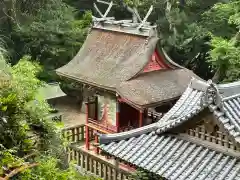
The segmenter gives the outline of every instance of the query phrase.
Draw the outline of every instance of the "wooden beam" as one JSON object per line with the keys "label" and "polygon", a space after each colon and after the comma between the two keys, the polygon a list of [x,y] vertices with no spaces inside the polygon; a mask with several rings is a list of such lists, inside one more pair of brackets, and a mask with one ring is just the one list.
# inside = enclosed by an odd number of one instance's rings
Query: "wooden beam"
{"label": "wooden beam", "polygon": [[[98,142],[98,136],[99,135],[95,134],[95,141],[96,145]],[[99,154],[99,147],[97,146],[95,148],[95,153],[98,154]]]}
{"label": "wooden beam", "polygon": [[137,9],[134,7],[133,10],[140,23],[142,22],[142,20],[139,14]]}
{"label": "wooden beam", "polygon": [[117,5],[118,4],[112,3],[112,0],[110,3],[105,1],[99,0],[96,1],[103,4],[105,4],[109,5],[111,2],[113,5]]}
{"label": "wooden beam", "polygon": [[104,16],[101,11],[100,11],[95,3],[94,2],[94,7],[101,17],[103,18]]}
{"label": "wooden beam", "polygon": [[119,132],[120,128],[120,103],[117,97],[116,106],[116,122],[117,132]]}
{"label": "wooden beam", "polygon": [[85,135],[85,139],[86,137],[85,142],[85,146],[88,151],[89,149],[89,129],[87,125],[88,124],[88,120],[89,106],[87,102],[86,105],[86,120]]}
{"label": "wooden beam", "polygon": [[85,125],[91,128],[100,132],[101,133],[108,134],[117,133],[113,131],[104,130],[90,123],[89,123]]}
{"label": "wooden beam", "polygon": [[142,127],[143,125],[143,110],[139,110],[139,127]]}
{"label": "wooden beam", "polygon": [[106,18],[113,5],[113,2],[111,1],[106,11],[103,16],[105,18]]}
{"label": "wooden beam", "polygon": [[148,18],[153,10],[153,7],[152,4],[148,11],[145,17],[141,23],[138,27],[137,29],[139,30],[143,25],[144,27],[144,25],[146,22]]}

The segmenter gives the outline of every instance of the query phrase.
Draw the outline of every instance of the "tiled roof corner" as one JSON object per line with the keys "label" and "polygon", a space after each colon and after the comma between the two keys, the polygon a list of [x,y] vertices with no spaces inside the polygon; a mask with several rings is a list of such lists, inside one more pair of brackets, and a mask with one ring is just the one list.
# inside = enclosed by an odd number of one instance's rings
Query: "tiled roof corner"
{"label": "tiled roof corner", "polygon": [[204,99],[203,99],[206,92],[210,86],[210,84],[206,82],[199,80],[193,78],[189,84],[189,85],[186,90],[177,102],[165,115],[164,117],[157,122],[158,126],[157,133],[159,134],[164,132],[185,122],[208,106],[209,102]]}
{"label": "tiled roof corner", "polygon": [[214,90],[210,95],[209,97],[213,100],[211,104],[208,105],[209,109],[213,114],[218,121],[219,125],[221,125],[230,136],[238,143],[240,143],[240,83],[239,81],[237,82],[229,83],[225,84],[221,84],[217,85],[211,82],[211,86]]}
{"label": "tiled roof corner", "polygon": [[210,108],[213,112],[214,115],[219,122],[225,129],[234,139],[236,142],[240,143],[240,93],[239,95],[235,95],[230,97],[224,98],[222,99],[221,106],[217,105],[211,105]]}

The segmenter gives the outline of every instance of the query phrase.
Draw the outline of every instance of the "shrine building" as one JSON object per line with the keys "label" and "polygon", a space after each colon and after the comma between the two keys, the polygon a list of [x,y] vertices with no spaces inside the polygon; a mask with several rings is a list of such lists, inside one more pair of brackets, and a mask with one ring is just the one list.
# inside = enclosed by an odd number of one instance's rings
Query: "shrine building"
{"label": "shrine building", "polygon": [[[66,65],[56,70],[57,74],[62,78],[72,80],[83,84],[94,92],[87,97],[86,120],[86,148],[89,149],[90,143],[89,134],[89,130],[104,134],[122,132],[144,126],[153,123],[169,110],[184,91],[192,77],[199,79],[193,72],[180,66],[170,59],[164,50],[160,45],[157,31],[155,26],[148,23],[134,23],[128,20],[122,20],[118,21],[106,18],[102,20],[95,20],[91,29],[82,47],[75,57]],[[98,140],[96,135],[96,143]]]}

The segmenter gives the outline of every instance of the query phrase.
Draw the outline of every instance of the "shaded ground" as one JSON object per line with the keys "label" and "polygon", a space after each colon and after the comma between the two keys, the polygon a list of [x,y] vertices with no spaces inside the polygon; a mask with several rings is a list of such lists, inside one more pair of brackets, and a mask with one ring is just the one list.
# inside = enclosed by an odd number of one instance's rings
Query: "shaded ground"
{"label": "shaded ground", "polygon": [[64,97],[54,102],[56,103],[55,106],[59,111],[63,113],[63,122],[65,126],[65,127],[69,127],[77,125],[80,125],[85,123],[85,119],[86,115],[81,111],[81,107],[79,103],[77,103],[76,99],[71,97]]}

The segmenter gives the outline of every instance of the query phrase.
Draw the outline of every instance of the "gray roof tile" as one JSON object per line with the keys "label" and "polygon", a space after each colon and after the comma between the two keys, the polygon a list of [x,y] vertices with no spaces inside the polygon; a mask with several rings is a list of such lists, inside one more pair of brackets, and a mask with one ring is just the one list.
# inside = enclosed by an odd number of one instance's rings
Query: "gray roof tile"
{"label": "gray roof tile", "polygon": [[214,105],[209,106],[210,110],[212,110],[214,114],[219,121],[233,138],[239,143],[240,143],[240,93],[239,95],[235,95],[232,97],[223,98],[221,103],[220,106]]}
{"label": "gray roof tile", "polygon": [[[111,143],[115,150],[109,152],[109,148],[108,145],[101,145],[101,148],[105,151],[119,158],[129,162],[137,166],[160,175],[170,180],[212,180],[214,179],[219,180],[219,179],[230,180],[231,179],[236,180],[239,178],[240,166],[240,160],[236,158],[215,151],[207,148],[203,146],[192,143],[177,137],[178,136],[164,135],[159,135],[147,134],[147,135],[131,138],[131,141],[125,140],[125,145],[127,145],[127,148],[123,148],[120,152],[118,149],[118,143],[116,142]],[[152,142],[154,143],[147,143]]]}

